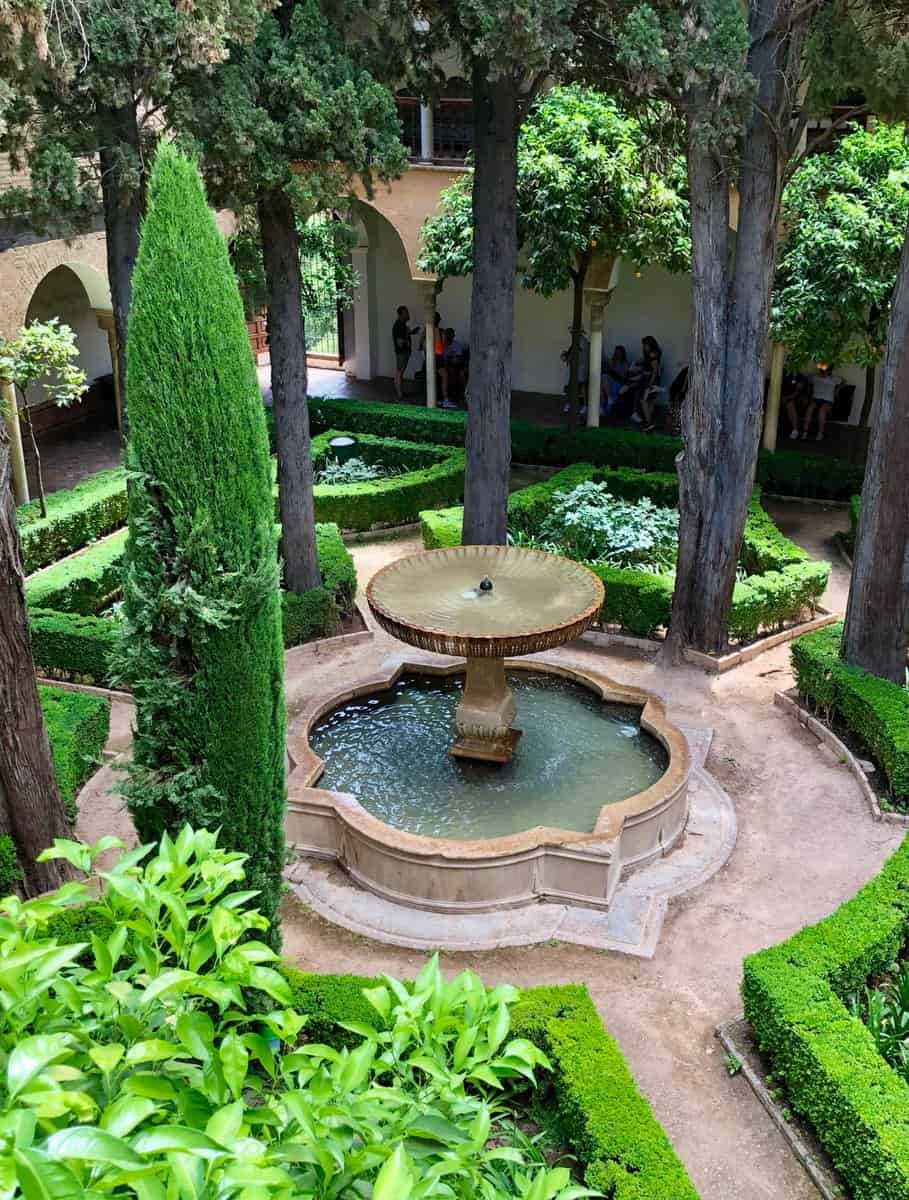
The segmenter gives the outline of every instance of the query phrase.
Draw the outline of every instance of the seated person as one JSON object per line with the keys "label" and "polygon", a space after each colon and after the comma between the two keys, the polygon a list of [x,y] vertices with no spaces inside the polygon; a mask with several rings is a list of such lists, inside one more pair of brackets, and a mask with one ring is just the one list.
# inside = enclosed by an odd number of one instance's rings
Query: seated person
{"label": "seated person", "polygon": [[444,361],[446,376],[447,400],[456,400],[462,396],[466,390],[469,366],[469,348],[465,343],[456,338],[454,329],[450,327],[444,331]]}
{"label": "seated person", "polygon": [[809,381],[802,373],[786,373],[783,378],[781,397],[781,408],[784,408],[791,427],[790,438],[796,440],[799,436],[799,429],[802,417],[811,402],[811,389]]}
{"label": "seated person", "polygon": [[817,364],[817,373],[810,377],[812,399],[806,411],[802,436],[803,441],[808,438],[813,416],[817,413],[817,426],[816,441],[824,440],[827,420],[835,402],[837,390],[843,381],[841,377],[834,375],[827,364]]}
{"label": "seated person", "polygon": [[649,334],[642,339],[642,357],[636,379],[636,395],[637,411],[632,414],[632,420],[641,425],[644,432],[652,431],[654,427],[654,410],[659,401],[662,391],[660,386],[662,374],[662,351],[656,339]]}
{"label": "seated person", "polygon": [[620,396],[627,387],[631,365],[628,359],[626,348],[622,345],[616,345],[612,355],[604,363],[602,379],[602,397],[604,405],[604,412],[608,415],[615,406]]}

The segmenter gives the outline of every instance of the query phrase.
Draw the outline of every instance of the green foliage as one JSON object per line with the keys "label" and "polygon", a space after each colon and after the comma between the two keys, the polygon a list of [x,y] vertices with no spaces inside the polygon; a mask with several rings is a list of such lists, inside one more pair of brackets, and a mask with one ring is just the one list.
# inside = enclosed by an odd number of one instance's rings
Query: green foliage
{"label": "green foliage", "polygon": [[110,704],[106,698],[48,686],[39,686],[39,695],[45,726],[50,744],[58,787],[71,822],[75,820],[77,811],[76,796],[83,783],[98,767],[109,732]]}
{"label": "green foliage", "polygon": [[874,365],[881,360],[885,346],[890,307],[909,215],[909,147],[903,125],[878,124],[870,133],[858,128],[838,143],[833,151],[809,158],[796,173],[784,192],[783,221],[786,233],[778,264],[772,312],[772,337],[786,345],[790,363],[799,368],[815,363]]}
{"label": "green foliage", "polygon": [[315,473],[315,483],[332,485],[371,482],[387,477],[391,473],[381,463],[369,464],[360,458],[354,457],[343,463],[334,458],[327,458]]}
{"label": "green foliage", "polygon": [[850,1008],[853,1014],[859,1017],[869,1029],[877,1049],[881,1056],[909,1082],[909,964],[896,965],[892,973],[879,985],[866,987],[850,998]]}
{"label": "green foliage", "polygon": [[[291,1006],[302,997],[279,969],[276,954],[260,940],[268,921],[250,905],[255,893],[241,890],[246,857],[217,847],[215,835],[184,827],[177,837],[124,854],[101,874],[101,899],[86,905],[90,888],[77,882],[27,904],[11,896],[2,903],[0,998],[7,1016],[0,1039],[4,1071],[0,1095],[0,1168],[9,1197],[75,1195],[89,1185],[93,1194],[276,1197],[317,1195],[325,1200],[370,1194],[375,1200],[432,1197],[460,1200],[577,1200],[593,1193],[572,1184],[568,1170],[529,1162],[519,1146],[503,1144],[513,1117],[508,1100],[550,1066],[544,1053],[527,1038],[508,1037],[517,990],[507,984],[489,991],[469,971],[446,983],[434,957],[409,987],[387,977],[337,1014],[339,1026],[357,1039],[352,1050],[298,1037],[307,1020]],[[83,871],[118,841],[107,837],[92,847],[58,840],[45,857],[63,857]],[[249,1000],[264,994],[272,1011],[250,1011]]]}
{"label": "green foliage", "polygon": [[844,542],[850,554],[854,552],[855,541],[858,527],[861,504],[861,497],[860,494],[851,497],[849,503],[849,528],[848,532],[842,535]]}
{"label": "green foliage", "polygon": [[582,561],[635,570],[665,570],[674,566],[678,540],[678,510],[655,505],[648,497],[635,502],[617,499],[608,491],[608,484],[590,481],[553,494],[551,507],[540,528],[540,536],[560,546],[565,554]]}
{"label": "green foliage", "polygon": [[[646,136],[640,125],[603,93],[576,85],[549,89],[535,105],[521,130],[518,147],[517,213],[519,242],[523,251],[523,285],[546,296],[570,287],[581,269],[585,269],[594,255],[626,258],[640,267],[656,261],[677,272],[689,268],[690,238],[684,164],[673,158],[665,174],[648,166]],[[473,270],[472,175],[458,178],[440,197],[439,210],[424,223],[421,266],[443,277],[466,275]]]}
{"label": "green foliage", "polygon": [[86,375],[77,365],[79,354],[74,331],[55,317],[47,321],[33,321],[21,328],[14,338],[7,340],[0,339],[0,378],[12,383],[24,393],[31,384],[41,383],[50,399],[59,406],[67,406],[79,400],[86,386]]}
{"label": "green foliage", "polygon": [[638,1091],[633,1078],[614,1040],[605,1032],[585,987],[569,986],[533,988],[523,992],[513,1014],[513,1031],[538,1045],[551,1060],[558,1129],[584,1165],[585,1183],[615,1200],[697,1200],[697,1194],[666,1135],[654,1117],[647,1101]]}
{"label": "green foliage", "polygon": [[[557,466],[583,462],[605,467],[628,467],[649,472],[675,473],[675,460],[682,446],[677,438],[609,427],[580,430],[569,430],[521,421],[511,422],[513,462]],[[431,442],[463,447],[467,417],[463,412],[421,408],[410,405],[312,397],[308,398],[313,430],[343,429],[358,435],[369,433],[382,436]],[[758,457],[757,480],[768,492],[807,497],[848,500],[861,486],[864,468],[843,461],[810,457],[794,452],[781,451],[776,453],[762,452]]]}
{"label": "green foliage", "polygon": [[48,516],[42,519],[38,500],[16,509],[25,573],[29,574],[78,550],[123,525],[126,519],[126,474],[124,469],[117,468],[96,473],[72,489],[51,493],[46,500]]}
{"label": "green foliage", "polygon": [[288,647],[335,633],[341,617],[348,616],[353,610],[357,585],[356,572],[352,557],[344,544],[337,526],[333,524],[316,524],[315,531],[323,586],[300,594],[285,592],[281,593],[282,609],[283,643]]}
{"label": "green foliage", "polygon": [[28,616],[33,656],[38,674],[104,687],[113,687],[115,675],[111,662],[120,637],[119,622],[114,619],[30,608]]}
{"label": "green foliage", "polygon": [[[444,504],[460,498],[463,494],[464,452],[450,447],[360,435],[357,447],[358,456],[369,466],[379,461],[400,465],[401,472],[376,479],[345,483],[318,482],[314,489],[314,503],[317,520],[334,522],[343,529],[366,530],[378,524],[400,524],[415,520],[422,509]],[[339,435],[337,430],[331,430],[313,439],[312,449],[315,468],[330,455],[329,441]]]}
{"label": "green foliage", "polygon": [[[814,609],[825,589],[829,575],[829,563],[812,561],[806,553],[777,530],[755,494],[750,505],[744,533],[741,561],[747,575],[736,584],[727,630],[731,639],[745,641],[798,617],[806,607]],[[625,468],[613,470],[577,463],[542,482],[513,493],[508,500],[508,529],[524,538],[548,537],[552,531],[545,525],[557,493],[593,483],[626,500],[637,502],[647,499],[660,506],[677,505],[678,481],[674,475],[641,472]],[[606,594],[600,620],[606,624],[616,624],[634,636],[651,637],[668,625],[674,582],[672,574],[653,574],[648,571],[618,568],[594,562],[591,567],[604,582]],[[462,508],[421,513],[424,547],[431,548],[461,544]]]}
{"label": "green foliage", "polygon": [[791,648],[792,666],[799,693],[828,714],[842,721],[851,734],[864,746],[884,774],[894,802],[904,808],[909,806],[909,691],[897,684],[870,674],[841,660],[839,654],[843,625],[837,624],[795,640]]}
{"label": "green foliage", "polygon": [[131,412],[129,534],[124,582],[123,629],[116,672],[136,698],[134,747],[125,792],[140,838],[153,838],[188,821],[223,829],[228,843],[251,853],[250,882],[260,891],[263,910],[272,921],[277,912],[284,855],[284,713],[278,572],[270,467],[262,407],[241,305],[226,250],[192,163],[165,143],[158,152],[149,191],[149,209],[133,279],[128,376]]}
{"label": "green foliage", "polygon": [[127,531],[123,529],[76,556],[51,565],[28,579],[25,586],[26,599],[30,607],[90,615],[98,612],[121,589],[123,560],[127,544]]}
{"label": "green foliage", "polygon": [[907,839],[871,883],[820,924],[803,929],[787,942],[745,959],[742,990],[747,1017],[763,1050],[770,1056],[774,1072],[784,1080],[792,1109],[807,1116],[856,1200],[906,1200],[909,1195],[909,1094],[904,1080],[881,1059],[869,1029],[847,1010],[845,1001],[872,977],[886,971],[900,952],[909,914],[909,843]]}
{"label": "green foliage", "polygon": [[17,853],[15,844],[9,836],[3,834],[0,838],[0,893],[6,895],[14,891],[22,877],[22,872]]}

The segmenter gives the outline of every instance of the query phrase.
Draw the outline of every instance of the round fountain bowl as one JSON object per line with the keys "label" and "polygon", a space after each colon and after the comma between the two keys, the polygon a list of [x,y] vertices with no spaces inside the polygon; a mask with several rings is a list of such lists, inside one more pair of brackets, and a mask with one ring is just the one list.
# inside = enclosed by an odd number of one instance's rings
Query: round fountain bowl
{"label": "round fountain bowl", "polygon": [[569,559],[527,548],[492,546],[461,546],[419,553],[390,563],[374,576],[367,589],[368,604],[380,625],[397,639],[428,651],[466,658],[498,658],[522,656],[550,649],[579,636],[597,617],[604,601],[604,586],[591,570]]}

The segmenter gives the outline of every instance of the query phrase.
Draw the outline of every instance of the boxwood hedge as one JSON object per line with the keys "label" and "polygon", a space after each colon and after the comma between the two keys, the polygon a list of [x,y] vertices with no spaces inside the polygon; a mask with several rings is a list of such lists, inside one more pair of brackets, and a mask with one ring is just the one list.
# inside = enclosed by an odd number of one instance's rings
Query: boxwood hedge
{"label": "boxwood hedge", "polygon": [[122,467],[97,473],[72,489],[52,493],[46,498],[47,518],[42,518],[37,500],[19,507],[17,513],[24,567],[27,574],[78,550],[123,525],[126,520],[126,472]]}
{"label": "boxwood hedge", "polygon": [[909,690],[843,662],[839,656],[843,624],[836,624],[797,639],[791,645],[791,660],[799,694],[844,723],[849,731],[868,751],[885,775],[894,802],[902,807],[909,805]]}
{"label": "boxwood hedge", "polygon": [[[615,1041],[607,1033],[585,987],[577,985],[526,988],[512,1011],[512,1034],[532,1041],[545,1051],[553,1066],[552,1075],[543,1078],[559,1134],[580,1161],[587,1185],[613,1200],[697,1200],[698,1195],[666,1135],[637,1086]],[[282,969],[293,991],[293,1006],[306,1016],[306,1041],[335,1046],[353,1046],[361,1040],[344,1025],[358,1021],[376,1026],[378,1014],[364,998],[362,989],[375,986],[382,981],[362,976],[308,974],[287,966]],[[88,940],[92,933],[103,939],[112,931],[96,906],[87,905],[58,914],[47,928],[62,943]]]}
{"label": "boxwood hedge", "polygon": [[[33,652],[36,665],[42,674],[110,687],[113,682],[108,666],[110,653],[118,638],[117,618],[95,616],[119,587],[119,575],[125,549],[126,529],[113,537],[26,580],[26,587]],[[282,592],[282,620],[284,644],[288,647],[336,632],[341,619],[352,612],[357,583],[353,561],[335,524],[319,524],[315,529],[324,586],[299,595]]]}
{"label": "boxwood hedge", "polygon": [[100,759],[109,731],[110,704],[105,698],[50,686],[39,686],[39,697],[53,757],[58,786],[70,817],[74,820],[76,811],[75,797],[84,782],[95,769]]}
{"label": "boxwood hedge", "polygon": [[787,1103],[810,1120],[855,1200],[909,1200],[909,1087],[878,1053],[869,1030],[847,1007],[848,997],[873,976],[884,972],[903,949],[909,917],[909,842],[907,838],[876,878],[823,922],[803,929],[788,941],[745,959],[742,990],[746,1015],[760,1045],[770,1058],[774,1073],[785,1080]]}
{"label": "boxwood hedge", "polygon": [[[514,420],[511,425],[513,461],[558,466],[584,461],[599,466],[626,467],[669,473],[675,471],[675,459],[683,444],[676,438],[611,427],[575,430]],[[329,398],[310,397],[309,406],[313,431],[342,428],[352,432],[459,446],[464,446],[466,413],[426,408],[411,405]],[[846,500],[861,488],[863,467],[839,460],[815,458],[792,451],[760,452],[756,480],[768,491],[797,496]]]}
{"label": "boxwood hedge", "polygon": [[[402,473],[374,481],[338,485],[316,484],[313,494],[317,521],[334,522],[343,529],[367,530],[376,525],[394,525],[416,520],[421,510],[452,503],[463,495],[464,451],[451,446],[407,441],[396,438],[357,434],[356,455],[368,463],[404,468]],[[331,455],[329,444],[332,438],[345,435],[346,431],[330,430],[313,439],[312,446],[314,465],[317,470]]]}
{"label": "boxwood hedge", "polygon": [[[757,491],[752,499],[744,533],[741,560],[748,577],[736,584],[729,621],[729,638],[742,642],[796,617],[806,608],[814,608],[825,590],[829,574],[829,564],[816,561],[779,531],[762,506]],[[607,469],[584,462],[565,469],[549,479],[513,493],[509,499],[509,525],[530,535],[538,530],[556,491],[565,491],[589,480],[606,483],[614,494],[633,501],[647,496],[659,505],[677,504],[679,482],[674,474],[640,471],[627,468]],[[592,568],[604,582],[606,594],[600,620],[618,625],[635,636],[649,637],[669,623],[673,586],[672,576],[596,565]],[[425,547],[432,548],[460,544],[462,516],[460,507],[420,514]]]}

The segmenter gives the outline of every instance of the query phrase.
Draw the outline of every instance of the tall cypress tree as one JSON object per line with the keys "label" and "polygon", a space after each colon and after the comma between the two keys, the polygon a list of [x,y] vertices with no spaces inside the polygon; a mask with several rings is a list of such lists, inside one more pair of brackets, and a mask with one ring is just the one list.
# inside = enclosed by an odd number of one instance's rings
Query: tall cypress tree
{"label": "tall cypress tree", "polygon": [[158,151],[149,186],[149,207],[134,275],[128,371],[131,408],[129,531],[120,673],[135,695],[137,714],[127,799],[140,836],[149,840],[186,823],[221,830],[223,843],[250,854],[247,878],[261,893],[261,908],[274,921],[279,900],[284,848],[284,711],[277,553],[270,466],[264,417],[240,299],[226,250],[193,163],[166,143]]}

